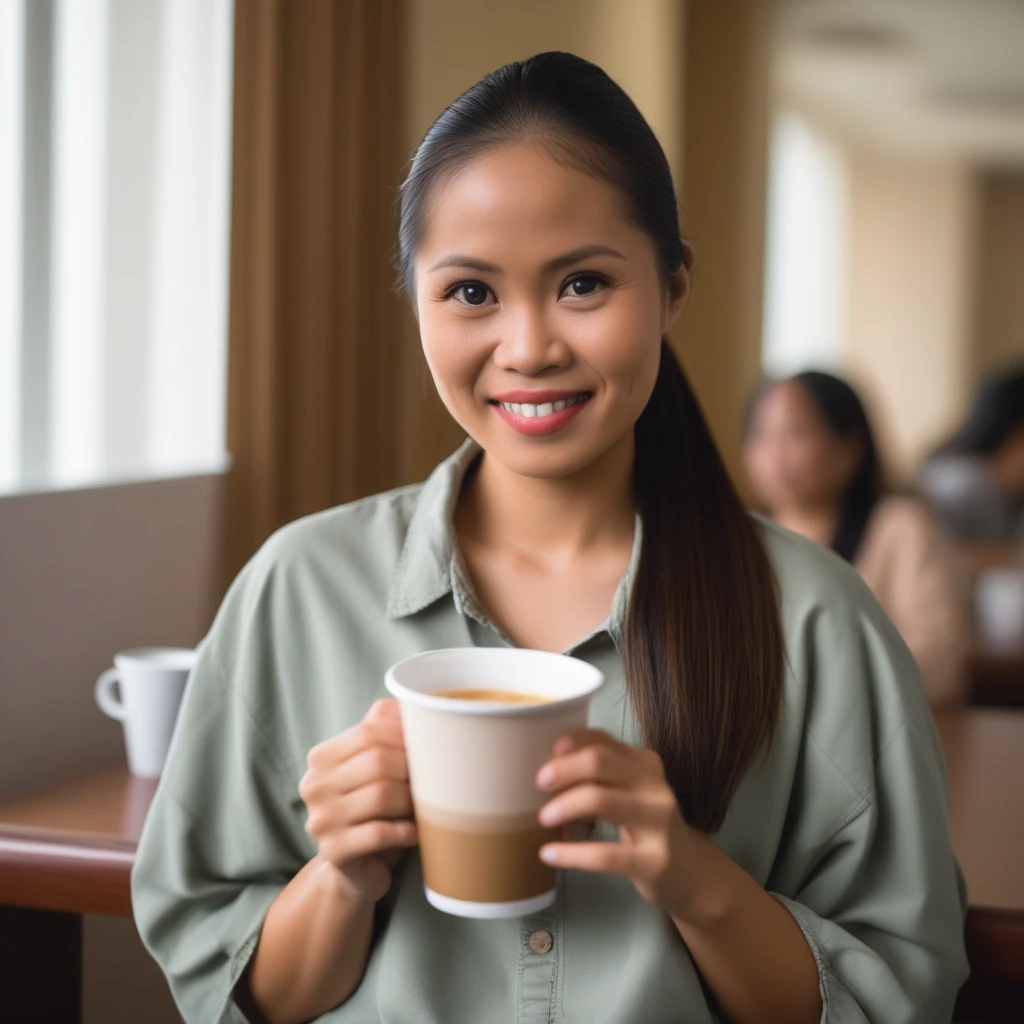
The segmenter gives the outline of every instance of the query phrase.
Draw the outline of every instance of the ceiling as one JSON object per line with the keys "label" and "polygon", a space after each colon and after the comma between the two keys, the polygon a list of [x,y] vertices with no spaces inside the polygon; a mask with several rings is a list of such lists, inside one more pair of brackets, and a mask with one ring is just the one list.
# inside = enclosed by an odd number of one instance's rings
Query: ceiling
{"label": "ceiling", "polygon": [[1024,0],[779,0],[775,30],[774,63],[775,92],[779,104],[808,114],[841,140],[896,154],[929,159],[951,159],[975,165],[1024,169]]}

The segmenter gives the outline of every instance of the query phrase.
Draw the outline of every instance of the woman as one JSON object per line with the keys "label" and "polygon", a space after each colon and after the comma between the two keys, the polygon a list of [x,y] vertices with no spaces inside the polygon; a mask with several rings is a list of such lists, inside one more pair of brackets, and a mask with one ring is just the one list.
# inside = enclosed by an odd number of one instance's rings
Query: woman
{"label": "woman", "polygon": [[954,437],[927,462],[918,481],[957,536],[969,544],[1002,545],[1009,555],[1024,539],[1024,369],[991,378],[982,386],[963,425]]}
{"label": "woman", "polygon": [[[569,54],[547,53],[500,69],[457,98],[425,135],[402,189],[399,257],[438,392],[472,439],[424,484],[308,518],[276,534],[237,579],[201,649],[165,773],[140,845],[133,890],[138,927],[168,977],[187,1021],[206,1023],[246,1020],[472,1024],[495,1021],[636,1022],[818,1022],[946,1021],[964,974],[963,899],[948,838],[942,761],[910,658],[882,614],[846,572],[804,541],[756,524],[743,513],[678,364],[662,340],[685,300],[689,262],[665,154],[632,102],[599,68]],[[548,845],[543,857],[564,870],[555,906],[517,922],[468,921],[435,912],[423,897],[416,841],[399,720],[381,685],[388,664],[423,649],[504,643],[573,653],[600,667],[608,681],[592,711],[593,729],[561,740],[538,778],[547,825],[597,818],[605,841]]]}
{"label": "woman", "polygon": [[965,588],[957,551],[922,502],[909,497],[886,494],[873,433],[862,402],[849,384],[829,374],[808,371],[782,382],[766,384],[755,394],[748,412],[745,442],[745,465],[758,500],[776,522],[833,550],[857,568],[905,640],[921,670],[929,700],[933,706],[949,705],[962,699],[970,637]]}

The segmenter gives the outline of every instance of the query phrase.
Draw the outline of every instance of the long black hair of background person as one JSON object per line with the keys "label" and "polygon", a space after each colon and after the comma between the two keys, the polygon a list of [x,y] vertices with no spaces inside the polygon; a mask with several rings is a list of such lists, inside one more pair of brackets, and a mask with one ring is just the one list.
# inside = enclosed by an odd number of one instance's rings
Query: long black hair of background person
{"label": "long black hair of background person", "polygon": [[[811,399],[829,431],[842,441],[855,441],[859,446],[859,459],[856,470],[841,494],[838,522],[830,547],[849,563],[854,560],[860,548],[871,516],[885,489],[877,445],[864,404],[852,386],[834,375],[820,371],[805,371],[786,380],[801,387]],[[750,431],[760,401],[778,381],[766,381],[754,394],[747,410],[746,431]]]}
{"label": "long black hair of background person", "polygon": [[991,378],[982,384],[960,429],[936,454],[958,454],[988,456],[998,452],[1014,430],[1024,427],[1024,366]]}

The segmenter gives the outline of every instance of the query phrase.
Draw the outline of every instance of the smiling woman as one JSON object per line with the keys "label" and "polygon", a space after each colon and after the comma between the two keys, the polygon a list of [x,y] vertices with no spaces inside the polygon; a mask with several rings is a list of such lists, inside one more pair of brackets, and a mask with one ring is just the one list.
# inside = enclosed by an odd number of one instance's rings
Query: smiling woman
{"label": "smiling woman", "polygon": [[[305,519],[276,534],[236,581],[198,658],[165,774],[140,846],[132,890],[139,929],[164,968],[189,1022],[304,1021],[458,1024],[497,1020],[669,1024],[675,1022],[906,1024],[947,1020],[964,973],[963,902],[948,835],[941,758],[912,660],[856,575],[815,547],[744,512],[679,363],[664,339],[687,298],[691,252],[682,237],[670,169],[656,138],[630,99],[598,66],[554,51],[499,68],[440,114],[418,149],[401,194],[400,275],[417,314],[423,348],[441,398],[471,439],[423,484]],[[598,821],[591,842],[546,842],[539,857],[563,870],[555,905],[518,921],[477,921],[436,913],[423,898],[413,805],[400,716],[380,683],[389,664],[430,648],[509,645],[569,653],[598,667],[607,681],[592,703],[591,728],[560,737],[534,780],[546,797],[538,822],[546,828]]]}

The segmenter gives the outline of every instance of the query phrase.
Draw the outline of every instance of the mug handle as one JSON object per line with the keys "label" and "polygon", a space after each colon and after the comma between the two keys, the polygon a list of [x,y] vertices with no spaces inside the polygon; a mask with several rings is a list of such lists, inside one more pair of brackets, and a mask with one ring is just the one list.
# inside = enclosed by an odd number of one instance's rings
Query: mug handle
{"label": "mug handle", "polygon": [[124,707],[120,700],[115,697],[112,691],[112,686],[118,680],[119,669],[115,667],[102,672],[95,685],[95,696],[96,702],[101,710],[110,717],[123,722],[126,716]]}

